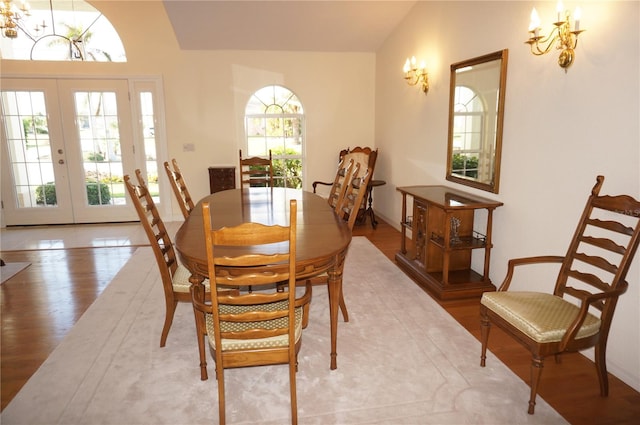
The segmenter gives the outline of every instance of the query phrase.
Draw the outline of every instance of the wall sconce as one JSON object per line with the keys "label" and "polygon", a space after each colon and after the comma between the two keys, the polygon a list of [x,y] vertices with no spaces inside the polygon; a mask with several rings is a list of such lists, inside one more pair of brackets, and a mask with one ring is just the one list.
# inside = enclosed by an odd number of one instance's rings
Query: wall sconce
{"label": "wall sconce", "polygon": [[426,95],[429,89],[428,75],[424,61],[421,62],[420,67],[418,67],[415,56],[414,55],[411,59],[407,59],[404,65],[403,70],[405,79],[409,85],[414,86],[420,83],[422,90]]}
{"label": "wall sconce", "polygon": [[580,30],[580,26],[581,12],[580,8],[576,8],[573,18],[574,22],[574,29],[571,31],[571,12],[565,11],[561,0],[557,5],[557,21],[553,23],[554,27],[549,35],[546,37],[540,34],[540,19],[534,7],[531,13],[531,20],[529,28],[530,38],[525,43],[530,45],[531,51],[535,56],[543,55],[549,52],[554,43],[557,49],[561,51],[558,61],[559,66],[565,69],[565,73],[568,67],[573,63],[574,57],[574,49],[577,47],[578,35],[585,30]]}

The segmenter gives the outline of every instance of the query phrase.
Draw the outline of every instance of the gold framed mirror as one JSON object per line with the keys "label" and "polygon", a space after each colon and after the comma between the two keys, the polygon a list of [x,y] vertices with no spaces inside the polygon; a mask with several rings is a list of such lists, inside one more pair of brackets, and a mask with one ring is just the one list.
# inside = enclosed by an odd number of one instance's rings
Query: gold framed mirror
{"label": "gold framed mirror", "polygon": [[453,182],[498,194],[499,182],[504,111],[508,49],[495,52],[460,62],[451,64],[447,167],[446,179]]}

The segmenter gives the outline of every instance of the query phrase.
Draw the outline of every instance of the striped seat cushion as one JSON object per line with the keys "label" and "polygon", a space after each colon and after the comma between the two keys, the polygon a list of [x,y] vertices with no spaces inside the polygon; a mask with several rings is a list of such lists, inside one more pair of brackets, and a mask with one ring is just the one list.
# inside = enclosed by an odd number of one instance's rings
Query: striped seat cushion
{"label": "striped seat cushion", "polygon": [[[288,346],[288,334],[279,336],[266,338],[250,339],[222,339],[222,346],[224,351],[255,349],[283,347]],[[280,328],[287,325],[288,318],[275,319],[270,321],[239,323],[241,322],[221,322],[222,332],[247,330],[258,327],[268,329]],[[302,321],[303,311],[301,306],[295,309],[295,339],[296,343],[300,339],[302,331]],[[256,310],[256,306],[240,306],[220,305],[221,312],[225,314],[234,313],[238,313],[251,310]],[[286,307],[287,300],[273,303],[260,305],[258,309],[265,311],[274,310],[279,310]],[[214,335],[213,314],[206,314],[206,326],[208,335]],[[215,338],[208,338],[210,345],[215,349]]]}
{"label": "striped seat cushion", "polygon": [[[555,295],[543,293],[511,291],[507,292],[485,292],[480,300],[482,304],[535,341],[541,343],[559,342],[565,334],[567,329],[578,314],[579,308],[575,305]],[[588,337],[595,334],[599,331],[601,320],[589,312],[582,326],[577,334],[577,339]]]}

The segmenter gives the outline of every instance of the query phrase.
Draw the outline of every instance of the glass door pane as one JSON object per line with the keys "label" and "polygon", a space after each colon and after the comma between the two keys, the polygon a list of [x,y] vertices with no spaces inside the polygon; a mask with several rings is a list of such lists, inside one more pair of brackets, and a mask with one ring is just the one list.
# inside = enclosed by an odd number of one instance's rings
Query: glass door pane
{"label": "glass door pane", "polygon": [[2,138],[3,158],[2,163],[3,199],[6,224],[39,224],[45,220],[49,223],[65,223],[74,221],[66,172],[64,139],[61,135],[60,122],[56,107],[50,106],[57,100],[57,90],[55,84],[45,80],[16,80],[2,80],[1,102],[3,126]]}

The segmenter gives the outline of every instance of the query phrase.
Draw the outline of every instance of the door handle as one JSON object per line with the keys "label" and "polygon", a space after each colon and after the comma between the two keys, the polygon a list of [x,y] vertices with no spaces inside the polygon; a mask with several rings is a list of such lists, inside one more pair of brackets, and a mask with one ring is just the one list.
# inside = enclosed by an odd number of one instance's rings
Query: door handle
{"label": "door handle", "polygon": [[60,164],[64,164],[66,162],[62,159],[61,159],[57,162]]}

